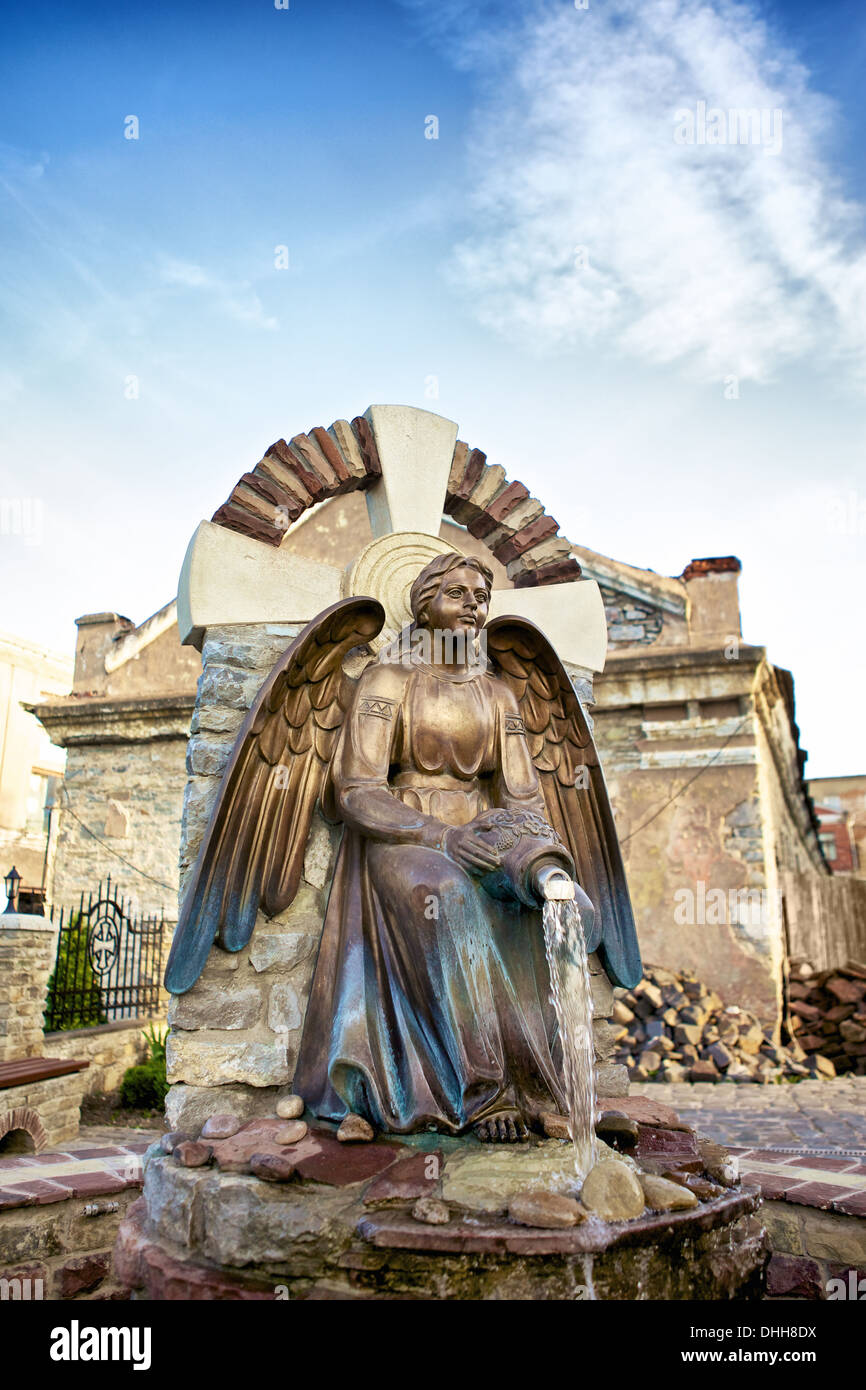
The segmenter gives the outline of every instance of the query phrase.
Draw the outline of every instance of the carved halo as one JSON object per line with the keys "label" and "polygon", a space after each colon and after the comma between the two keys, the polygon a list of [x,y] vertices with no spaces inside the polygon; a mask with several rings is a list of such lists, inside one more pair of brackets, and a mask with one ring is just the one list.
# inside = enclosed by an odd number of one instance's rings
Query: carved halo
{"label": "carved halo", "polygon": [[385,626],[382,632],[368,644],[376,653],[412,619],[409,598],[411,587],[421,570],[439,555],[451,552],[455,546],[437,537],[423,533],[399,532],[375,540],[368,545],[345,571],[343,582],[343,596],[369,596],[377,599],[385,609]]}

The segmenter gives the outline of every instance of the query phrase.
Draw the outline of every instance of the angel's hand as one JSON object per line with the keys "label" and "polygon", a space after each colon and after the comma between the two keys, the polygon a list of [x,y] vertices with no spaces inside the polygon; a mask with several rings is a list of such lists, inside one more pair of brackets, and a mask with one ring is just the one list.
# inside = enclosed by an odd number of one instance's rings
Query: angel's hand
{"label": "angel's hand", "polygon": [[451,827],[445,832],[444,845],[447,854],[466,871],[482,874],[497,868],[501,861],[499,853],[492,848],[487,840],[471,824],[463,827]]}

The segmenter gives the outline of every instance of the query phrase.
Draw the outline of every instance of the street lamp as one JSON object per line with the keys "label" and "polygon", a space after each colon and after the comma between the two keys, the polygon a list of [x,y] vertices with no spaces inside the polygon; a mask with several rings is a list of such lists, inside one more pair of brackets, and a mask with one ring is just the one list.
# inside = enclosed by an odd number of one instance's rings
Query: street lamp
{"label": "street lamp", "polygon": [[21,877],[13,866],[10,871],[4,878],[4,882],[8,901],[4,913],[17,913],[18,887]]}

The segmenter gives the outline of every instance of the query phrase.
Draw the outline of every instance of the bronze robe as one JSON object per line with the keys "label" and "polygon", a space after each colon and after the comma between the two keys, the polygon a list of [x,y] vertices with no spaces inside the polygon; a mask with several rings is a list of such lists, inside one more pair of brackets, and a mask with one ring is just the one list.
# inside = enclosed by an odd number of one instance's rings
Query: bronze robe
{"label": "bronze robe", "polygon": [[441,850],[443,832],[495,807],[547,812],[514,696],[504,683],[477,666],[456,676],[415,659],[411,665],[377,663],[363,673],[332,760],[324,801],[326,811],[345,825],[330,895],[294,1083],[310,1109],[324,1119],[341,1120],[349,1110],[364,1115],[376,1127],[403,1134],[430,1128],[454,1134],[504,1108],[518,1107],[528,1119],[543,1110],[564,1111],[561,1062],[539,911],[495,899]]}

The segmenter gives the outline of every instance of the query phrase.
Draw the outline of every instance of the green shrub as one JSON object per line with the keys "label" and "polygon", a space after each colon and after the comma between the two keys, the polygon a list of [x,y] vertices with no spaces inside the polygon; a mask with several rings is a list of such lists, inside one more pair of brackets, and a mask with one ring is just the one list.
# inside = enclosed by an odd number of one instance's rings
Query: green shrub
{"label": "green shrub", "polygon": [[97,1026],[107,1022],[99,987],[87,953],[87,931],[86,920],[76,913],[60,934],[55,968],[49,977],[44,1021],[46,1030],[70,1030]]}
{"label": "green shrub", "polygon": [[120,1089],[121,1107],[128,1109],[143,1110],[162,1109],[168,1088],[166,1077],[164,1058],[161,1063],[155,1060],[129,1068],[125,1073]]}
{"label": "green shrub", "polygon": [[149,1057],[145,1062],[127,1069],[120,1087],[121,1107],[128,1109],[162,1109],[168,1088],[166,1077],[166,1060],[165,1053],[168,1029],[160,1030],[151,1024],[143,1031]]}
{"label": "green shrub", "polygon": [[144,1036],[148,1050],[149,1060],[155,1061],[161,1059],[164,1063],[166,1052],[166,1046],[168,1035],[168,1028],[161,1030],[150,1024],[144,1031]]}

